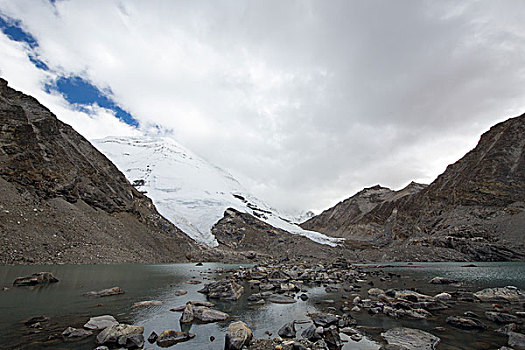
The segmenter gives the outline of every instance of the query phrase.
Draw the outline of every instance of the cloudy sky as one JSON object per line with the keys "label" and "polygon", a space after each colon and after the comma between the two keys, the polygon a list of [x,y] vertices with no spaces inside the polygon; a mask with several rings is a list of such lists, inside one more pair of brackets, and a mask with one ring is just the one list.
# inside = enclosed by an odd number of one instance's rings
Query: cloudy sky
{"label": "cloudy sky", "polygon": [[290,211],[326,208],[370,185],[381,184],[398,190],[413,180],[428,183],[476,144],[480,135],[493,124],[525,112],[525,1],[422,1],[418,0],[274,1],[209,0],[175,1],[76,1],[0,0],[0,73],[11,86],[33,95],[86,137],[90,139],[113,135],[167,134],[210,161],[232,172],[247,188],[273,206]]}

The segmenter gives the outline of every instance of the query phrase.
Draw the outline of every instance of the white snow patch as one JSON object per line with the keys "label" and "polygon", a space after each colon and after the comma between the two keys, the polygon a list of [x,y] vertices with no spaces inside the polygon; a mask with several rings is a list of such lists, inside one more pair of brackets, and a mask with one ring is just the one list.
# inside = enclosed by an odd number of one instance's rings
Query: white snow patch
{"label": "white snow patch", "polygon": [[109,158],[138,190],[143,191],[152,200],[160,214],[166,218],[195,240],[210,246],[217,246],[218,242],[211,232],[212,227],[222,218],[226,209],[231,208],[247,213],[277,228],[306,237],[318,243],[334,246],[343,239],[329,237],[320,233],[303,229],[251,194],[227,172],[213,165],[186,149],[171,138],[165,137],[109,137],[92,141],[95,147]]}

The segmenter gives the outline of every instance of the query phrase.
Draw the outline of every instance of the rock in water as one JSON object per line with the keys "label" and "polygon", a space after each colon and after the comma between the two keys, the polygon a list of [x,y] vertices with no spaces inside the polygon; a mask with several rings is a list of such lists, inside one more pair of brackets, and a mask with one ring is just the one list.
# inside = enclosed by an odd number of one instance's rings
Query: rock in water
{"label": "rock in water", "polygon": [[253,336],[252,332],[248,326],[242,321],[238,321],[230,324],[227,330],[225,337],[225,350],[241,350],[244,346],[248,346]]}
{"label": "rock in water", "polygon": [[381,334],[381,335],[389,345],[396,345],[402,347],[407,350],[434,350],[440,341],[440,338],[419,329],[405,328],[399,327],[401,328],[393,328]]}
{"label": "rock in water", "polygon": [[148,342],[152,344],[155,343],[158,338],[158,334],[154,331],[152,331],[147,340],[148,340]]}
{"label": "rock in water", "polygon": [[102,330],[108,327],[115,325],[119,324],[118,323],[114,317],[110,315],[103,315],[101,316],[93,317],[89,319],[89,320],[84,326],[84,328],[92,330]]}
{"label": "rock in water", "polygon": [[128,349],[141,349],[144,345],[145,344],[144,337],[142,334],[130,334],[132,335],[127,335],[119,337],[118,340],[118,345],[122,346]]}
{"label": "rock in water", "polygon": [[449,316],[445,321],[455,327],[465,329],[479,329],[481,330],[486,329],[486,326],[480,321],[474,318],[469,317],[455,316]]}
{"label": "rock in water", "polygon": [[94,333],[93,332],[89,330],[79,329],[71,327],[68,327],[67,329],[62,332],[62,336],[69,338],[84,338],[92,335]]}
{"label": "rock in water", "polygon": [[194,314],[193,307],[191,302],[188,302],[185,307],[182,313],[180,320],[181,323],[189,323],[193,322],[194,318]]}
{"label": "rock in water", "polygon": [[119,287],[117,286],[111,288],[98,291],[92,291],[85,294],[86,296],[99,297],[104,297],[122,294],[126,293]]}
{"label": "rock in water", "polygon": [[509,332],[508,337],[508,345],[510,346],[514,349],[525,350],[525,335],[520,333],[514,332]]}
{"label": "rock in water", "polygon": [[54,277],[52,273],[48,272],[40,272],[24,277],[19,277],[13,282],[13,286],[29,286],[41,284],[55,283],[59,281],[56,277]]}
{"label": "rock in water", "polygon": [[294,322],[290,322],[288,323],[287,323],[278,330],[278,335],[283,338],[295,338],[296,335],[295,324]]}
{"label": "rock in water", "polygon": [[459,281],[451,279],[442,277],[434,277],[428,282],[431,284],[449,284],[456,283]]}
{"label": "rock in water", "polygon": [[216,310],[214,310],[204,306],[198,306],[193,309],[194,318],[202,322],[212,322],[223,321],[227,319],[228,319],[229,315],[226,313]]}
{"label": "rock in water", "polygon": [[336,327],[331,327],[326,330],[325,330],[323,334],[325,342],[327,343],[329,349],[334,349],[338,350],[342,348],[343,344],[339,335],[339,334],[335,328]]}
{"label": "rock in water", "polygon": [[320,313],[316,313],[318,314],[314,314],[310,315],[310,317],[316,326],[320,326],[321,327],[326,328],[332,325],[336,325],[338,322],[338,318],[335,316],[330,314]]}
{"label": "rock in water", "polygon": [[162,301],[152,300],[148,300],[150,301],[145,301],[137,302],[132,305],[132,308],[142,308],[155,306],[159,306],[163,304],[163,302]]}
{"label": "rock in water", "polygon": [[488,311],[484,313],[488,319],[494,322],[503,324],[514,323],[521,323],[517,316],[511,315],[511,314],[495,312]]}
{"label": "rock in water", "polygon": [[192,334],[187,332],[180,332],[172,330],[166,330],[159,335],[156,342],[159,347],[169,347],[177,343],[187,341],[194,338],[196,334]]}
{"label": "rock in water", "polygon": [[268,301],[279,304],[290,304],[295,303],[298,301],[293,298],[282,295],[276,294],[274,294],[268,298]]}
{"label": "rock in water", "polygon": [[207,294],[209,298],[223,300],[238,300],[243,292],[244,288],[232,280],[224,280],[210,283],[205,285],[203,289],[199,290],[200,294],[201,293]]}
{"label": "rock in water", "polygon": [[516,287],[512,286],[508,286],[503,288],[490,288],[484,289],[475,293],[474,292],[474,296],[484,302],[521,302],[525,301],[525,293]]}
{"label": "rock in water", "polygon": [[124,324],[117,324],[119,325],[114,325],[106,328],[100,332],[97,336],[96,340],[97,344],[117,343],[119,338],[123,336],[126,336],[134,334],[143,334],[144,330],[144,327]]}

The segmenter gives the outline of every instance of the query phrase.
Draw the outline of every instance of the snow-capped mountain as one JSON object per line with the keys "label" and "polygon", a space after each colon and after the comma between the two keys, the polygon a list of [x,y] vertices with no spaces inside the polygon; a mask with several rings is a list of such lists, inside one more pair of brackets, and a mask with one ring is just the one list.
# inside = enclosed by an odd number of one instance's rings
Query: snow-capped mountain
{"label": "snow-capped mountain", "polygon": [[186,149],[171,138],[163,137],[108,137],[103,139],[93,140],[93,144],[115,164],[135,187],[150,197],[160,213],[196,241],[215,247],[219,244],[210,229],[222,218],[225,210],[231,208],[250,214],[271,225],[294,234],[302,235],[322,244],[335,245],[341,240],[313,231],[304,230],[251,194],[235,179],[227,172],[213,165]]}

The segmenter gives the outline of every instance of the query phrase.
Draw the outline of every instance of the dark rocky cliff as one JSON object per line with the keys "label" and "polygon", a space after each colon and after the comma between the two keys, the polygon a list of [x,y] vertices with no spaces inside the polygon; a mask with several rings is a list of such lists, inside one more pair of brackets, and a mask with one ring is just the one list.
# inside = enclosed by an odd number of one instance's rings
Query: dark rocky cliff
{"label": "dark rocky cliff", "polygon": [[200,255],[201,248],[158,213],[150,200],[136,190],[113,164],[70,126],[60,121],[34,98],[10,88],[5,80],[0,78],[0,264],[62,262],[74,263],[97,262],[152,262],[185,260],[185,254]]}
{"label": "dark rocky cliff", "polygon": [[[447,167],[446,171],[427,187],[395,199],[387,198],[381,201],[367,199],[371,209],[355,215],[355,210],[348,210],[348,203],[363,200],[362,192],[301,225],[309,229],[322,231],[326,221],[331,231],[323,230],[328,234],[347,237],[351,240],[366,240],[376,249],[381,249],[381,259],[399,260],[410,259],[428,260],[443,259],[482,260],[501,260],[524,259],[525,251],[525,114],[498,124],[483,134],[477,146],[457,162]],[[338,219],[330,221],[336,214]]]}

